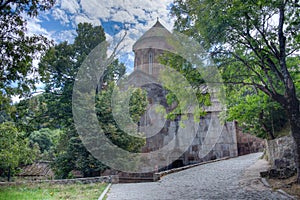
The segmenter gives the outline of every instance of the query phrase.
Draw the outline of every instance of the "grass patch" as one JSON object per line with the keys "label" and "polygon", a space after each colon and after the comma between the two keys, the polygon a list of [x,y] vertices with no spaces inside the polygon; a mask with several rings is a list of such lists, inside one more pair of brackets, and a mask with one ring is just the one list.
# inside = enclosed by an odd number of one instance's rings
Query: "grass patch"
{"label": "grass patch", "polygon": [[83,184],[79,183],[75,184],[66,184],[68,185],[58,184],[41,183],[39,184],[36,183],[32,184],[24,184],[16,186],[0,186],[0,200],[79,200],[77,199],[84,200],[93,200],[93,199],[97,200],[108,184],[104,183],[99,183]]}

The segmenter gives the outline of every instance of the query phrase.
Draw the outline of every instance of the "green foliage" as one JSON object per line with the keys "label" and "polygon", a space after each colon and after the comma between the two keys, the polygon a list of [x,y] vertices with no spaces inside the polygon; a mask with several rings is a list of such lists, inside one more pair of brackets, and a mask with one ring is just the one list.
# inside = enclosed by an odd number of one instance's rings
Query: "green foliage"
{"label": "green foliage", "polygon": [[[261,81],[263,86],[269,90],[276,87],[276,92],[280,94],[284,94],[284,84],[280,76],[282,76],[279,54],[281,50],[278,34],[279,29],[278,22],[270,22],[271,19],[279,19],[279,10],[285,7],[284,20],[286,26],[284,38],[287,37],[285,53],[288,57],[293,57],[293,52],[300,48],[298,40],[300,39],[299,29],[295,27],[300,24],[299,15],[298,3],[294,4],[290,2],[283,4],[281,0],[273,1],[268,0],[256,2],[252,1],[230,0],[232,1],[211,1],[207,0],[199,2],[192,0],[185,1],[177,0],[173,9],[173,14],[177,16],[176,27],[180,30],[198,39],[212,54],[217,64],[221,67],[224,79],[229,82],[233,83],[256,84],[258,88]],[[294,70],[299,72],[299,68]]]}
{"label": "green foliage", "polygon": [[190,63],[185,59],[178,55],[171,53],[165,53],[159,58],[159,62],[164,65],[172,68],[173,69],[174,69],[185,77],[185,78],[190,84],[194,89],[199,89],[200,86],[205,83],[199,71]]}
{"label": "green foliage", "polygon": [[[38,146],[34,145],[29,148],[29,142],[23,134],[19,133],[20,124],[22,122],[17,119],[19,117],[15,106],[11,106],[11,96],[16,95],[23,96],[27,96],[32,89],[35,89],[35,83],[39,82],[39,77],[30,75],[37,73],[38,69],[32,66],[33,59],[37,58],[47,50],[51,43],[47,38],[41,35],[36,35],[30,36],[26,34],[26,17],[35,17],[42,11],[50,9],[55,2],[52,0],[48,1],[28,0],[12,0],[8,1],[1,1],[0,6],[0,50],[1,54],[0,69],[0,128],[1,136],[0,149],[1,153],[0,157],[0,167],[8,173],[8,178],[14,173],[19,164],[26,164],[32,162],[38,154]],[[16,125],[6,121],[16,121]]]}
{"label": "green foliage", "polygon": [[14,107],[10,105],[11,101],[10,98],[4,96],[2,92],[0,90],[0,103],[1,101],[0,108],[0,123],[7,122],[5,121],[9,121],[13,120],[11,118],[11,114],[14,110]]}
{"label": "green foliage", "polygon": [[300,62],[300,58],[299,56],[297,57],[292,57],[287,59],[287,65],[289,66],[289,70],[292,78],[293,78],[296,89],[296,94],[298,99],[300,99],[300,68],[299,64]]}
{"label": "green foliage", "polygon": [[[53,149],[58,143],[59,138],[62,133],[63,132],[58,129],[54,130],[52,130],[48,128],[43,128],[37,131],[34,131],[30,134],[29,139],[32,144],[33,144],[37,143],[42,154]],[[43,159],[45,159],[44,157]]]}
{"label": "green foliage", "polygon": [[77,36],[75,39],[74,44],[69,44],[65,42],[56,45],[49,50],[42,59],[39,65],[40,72],[43,76],[46,84],[46,91],[43,95],[47,106],[46,115],[49,119],[54,119],[49,121],[48,127],[61,128],[63,131],[55,148],[55,159],[53,164],[57,177],[62,178],[66,178],[71,170],[81,170],[85,176],[90,176],[95,172],[104,168],[105,167],[101,163],[91,156],[82,143],[76,130],[74,125],[72,111],[72,99],[73,85],[78,71],[83,61],[92,49],[105,40],[105,34],[103,28],[99,26],[94,27],[90,24],[84,23],[78,25],[77,32]]}
{"label": "green foliage", "polygon": [[56,155],[52,167],[55,172],[56,178],[69,178],[71,170],[78,170],[82,172],[85,177],[90,176],[99,175],[99,172],[107,168],[106,166],[96,159],[88,152],[86,148],[81,141],[76,131],[74,131],[74,127],[66,130],[61,135],[55,150]]}
{"label": "green foliage", "polygon": [[8,174],[9,177],[11,171],[12,175],[20,164],[27,164],[33,162],[39,152],[38,146],[34,146],[30,147],[28,139],[23,137],[22,133],[19,133],[17,129],[12,122],[5,122],[0,124],[0,168],[5,170]]}
{"label": "green foliage", "polygon": [[[140,139],[142,138],[132,136],[120,129],[119,125],[116,122],[113,115],[111,101],[112,103],[112,94],[115,86],[115,82],[111,82],[106,90],[102,90],[96,97],[96,111],[99,122],[101,127],[104,131],[104,134],[115,144],[119,147],[125,150],[132,152],[140,152],[141,148],[145,143],[145,139]],[[133,93],[130,99],[129,106],[129,112],[131,115],[131,117],[135,123],[139,121],[142,114],[146,111],[147,101],[147,97],[145,92],[140,89],[136,89]],[[122,112],[120,111],[114,111],[117,112]]]}
{"label": "green foliage", "polygon": [[[210,105],[210,96],[207,91],[203,91],[205,83],[200,73],[193,65],[183,58],[181,56],[170,53],[166,53],[159,58],[160,63],[171,68],[175,70],[178,74],[176,75],[168,70],[163,70],[160,75],[160,79],[164,82],[166,86],[170,86],[165,88],[168,92],[166,96],[167,102],[170,106],[173,105],[177,105],[172,111],[167,114],[167,118],[174,120],[178,114],[184,115],[184,110],[187,111],[188,107],[195,103],[194,101],[190,102],[191,98],[191,94],[195,95],[196,100],[199,107],[195,111],[194,116],[195,120],[199,120],[199,117],[205,115],[205,113],[201,107]],[[174,80],[178,81],[174,85]]]}
{"label": "green foliage", "polygon": [[[84,176],[90,176],[99,175],[99,172],[107,167],[98,160],[93,157],[83,144],[75,128],[72,111],[72,97],[75,78],[82,63],[89,53],[99,44],[105,40],[105,34],[101,26],[93,27],[90,23],[78,24],[76,39],[73,45],[66,42],[56,45],[48,51],[42,59],[40,65],[41,73],[45,79],[46,87],[46,92],[42,95],[46,104],[46,108],[44,113],[48,120],[45,121],[47,127],[61,128],[63,132],[54,150],[55,159],[54,157],[53,167],[58,178],[67,178],[72,170],[80,170]],[[130,136],[119,129],[114,120],[111,111],[111,94],[113,90],[113,86],[114,82],[120,79],[125,73],[126,67],[116,59],[110,64],[109,64],[100,79],[96,91],[96,108],[98,112],[100,124],[105,130],[108,137],[116,144],[126,150],[137,152],[143,143],[134,137]],[[137,102],[145,98],[140,90],[136,93],[132,98],[131,111],[134,120],[136,121],[138,117],[139,111],[145,108]],[[49,142],[45,144],[41,144],[45,150]],[[43,137],[39,130],[39,137]]]}
{"label": "green foliage", "polygon": [[29,136],[31,132],[36,131],[42,128],[49,127],[50,124],[53,119],[48,114],[48,105],[44,94],[39,94],[41,95],[33,96],[33,97],[22,100],[18,103],[12,106],[11,112],[11,118],[15,123],[18,129],[19,130],[25,132],[27,136]]}
{"label": "green foliage", "polygon": [[[196,39],[211,55],[221,72],[227,91],[227,100],[229,112],[229,119],[237,119],[252,131],[261,136],[266,136],[266,132],[270,132],[270,129],[279,129],[286,120],[282,120],[285,116],[293,126],[291,125],[292,133],[299,134],[300,125],[299,120],[300,116],[299,111],[299,57],[297,53],[300,48],[300,31],[298,27],[300,23],[299,1],[265,0],[255,1],[245,0],[214,1],[206,0],[201,1],[191,0],[175,0],[172,10],[172,14],[176,17],[175,27],[180,31]],[[270,125],[276,122],[278,126]]]}
{"label": "green foliage", "polygon": [[229,109],[226,111],[228,115],[227,118],[229,120],[235,120],[239,122],[239,126],[243,128],[245,132],[251,133],[263,138],[273,139],[277,137],[276,133],[280,131],[285,125],[287,121],[285,113],[283,109],[278,103],[273,101],[268,96],[252,87],[231,86],[231,88],[227,90],[227,104]]}
{"label": "green foliage", "polygon": [[[29,0],[12,0],[10,1],[1,1],[0,6],[0,39],[1,37],[0,46],[1,57],[0,66],[0,87],[1,91],[0,96],[10,97],[12,95],[24,95],[29,92],[31,88],[35,88],[34,84],[38,81],[38,77],[29,77],[28,75],[36,73],[37,69],[32,66],[32,60],[38,57],[39,54],[43,54],[50,44],[46,37],[39,35],[28,36],[26,33],[26,22],[25,17],[35,17],[42,11],[50,9],[54,3],[54,0],[47,1]],[[4,97],[0,97],[0,99]]]}
{"label": "green foliage", "polygon": [[[251,44],[256,45],[255,47],[259,49],[265,47],[265,53],[269,53],[268,52],[265,39],[269,41],[269,45],[278,45],[278,43],[270,44],[274,41],[278,39],[278,21],[271,23],[269,20],[273,17],[277,19],[279,18],[279,9],[285,7],[285,18],[287,42],[288,47],[298,48],[297,40],[299,40],[299,31],[296,27],[300,22],[299,17],[299,2],[288,1],[286,2],[279,0],[268,0],[256,1],[244,0],[214,1],[204,0],[200,2],[195,0],[189,0],[185,1],[179,0],[175,0],[172,9],[172,13],[177,19],[174,26],[179,30],[200,40],[204,46],[211,48],[220,48],[223,44],[228,43],[230,46],[233,45],[238,49],[245,49],[250,47],[241,41],[251,40]],[[287,48],[291,52],[292,49]],[[213,46],[219,44],[218,46]]]}
{"label": "green foliage", "polygon": [[[74,44],[69,44],[65,42],[56,45],[48,51],[42,59],[40,64],[41,74],[44,74],[46,86],[46,92],[44,95],[47,102],[48,111],[47,115],[51,118],[55,119],[53,126],[58,128],[61,127],[68,127],[73,123],[72,114],[72,99],[73,85],[78,71],[83,61],[91,50],[92,50],[99,44],[105,40],[105,34],[103,28],[99,26],[94,27],[90,24],[84,23],[78,25],[77,32],[77,36],[75,39]],[[126,67],[115,59],[107,68],[104,72],[104,74],[99,81],[99,84],[102,88],[108,81],[117,80],[124,74]],[[59,127],[57,127],[57,122],[59,122]]]}
{"label": "green foliage", "polygon": [[142,114],[144,114],[146,112],[146,108],[148,104],[147,97],[147,95],[145,91],[139,88],[135,90],[130,98],[129,107],[130,105],[129,112],[131,117],[133,121],[133,122],[138,123],[136,122],[140,121]]}
{"label": "green foliage", "polygon": [[35,131],[31,134],[29,138],[32,143],[37,143],[40,148],[42,154],[44,151],[48,151],[53,144],[50,137],[49,132],[48,130],[42,129],[39,131]]}

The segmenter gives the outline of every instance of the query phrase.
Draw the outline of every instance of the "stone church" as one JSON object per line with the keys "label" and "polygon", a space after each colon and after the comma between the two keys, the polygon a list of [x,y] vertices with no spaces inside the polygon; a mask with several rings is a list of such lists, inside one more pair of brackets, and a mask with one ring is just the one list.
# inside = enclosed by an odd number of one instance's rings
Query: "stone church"
{"label": "stone church", "polygon": [[[158,169],[161,170],[177,167],[225,157],[234,157],[242,154],[248,150],[248,153],[258,151],[261,147],[261,140],[257,140],[248,134],[246,140],[240,137],[245,137],[234,122],[227,122],[223,124],[218,120],[218,116],[222,109],[217,98],[212,97],[211,101],[212,105],[205,108],[207,114],[199,119],[195,126],[192,113],[187,113],[188,119],[185,119],[185,127],[180,127],[181,117],[179,114],[174,120],[165,119],[161,113],[155,112],[158,105],[165,107],[167,112],[173,109],[172,105],[168,105],[166,99],[166,91],[158,81],[160,71],[164,66],[159,63],[158,57],[167,51],[171,51],[172,47],[166,39],[172,35],[158,20],[155,24],[139,38],[133,46],[133,51],[135,55],[133,72],[128,76],[127,84],[134,87],[139,87],[147,91],[148,105],[147,112],[142,116],[138,126],[139,132],[143,132],[146,136],[146,144],[142,149],[142,153],[146,153],[158,150],[168,145],[173,145],[162,158],[168,165],[164,166],[158,162]],[[248,145],[239,146],[239,140]],[[188,143],[188,146],[184,146],[184,143]],[[192,138],[185,139],[185,137],[192,137]],[[207,86],[203,86],[204,90]]]}

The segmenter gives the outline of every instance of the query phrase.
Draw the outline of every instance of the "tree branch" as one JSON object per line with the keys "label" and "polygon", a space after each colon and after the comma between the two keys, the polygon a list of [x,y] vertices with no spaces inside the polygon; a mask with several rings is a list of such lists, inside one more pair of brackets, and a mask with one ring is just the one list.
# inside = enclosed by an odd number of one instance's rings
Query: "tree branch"
{"label": "tree branch", "polygon": [[13,0],[7,0],[5,3],[4,0],[1,0],[0,6],[0,10],[4,9],[8,4],[13,2]]}
{"label": "tree branch", "polygon": [[[259,27],[258,28],[257,24],[253,23],[253,24],[255,28],[260,34],[264,42],[271,51],[274,56],[279,59],[279,56],[277,48],[275,45],[270,45],[270,44],[267,38],[266,37],[266,33],[265,35],[264,31],[261,31]],[[264,30],[264,27],[265,21],[263,24],[263,28]]]}
{"label": "tree branch", "polygon": [[267,85],[259,73],[249,65],[250,64],[238,55],[232,52],[231,54],[238,60],[244,64],[248,69],[254,73],[255,73],[255,74],[260,80],[264,85]]}
{"label": "tree branch", "polygon": [[284,83],[286,91],[286,93],[289,93],[289,95],[293,95],[295,92],[295,87],[289,72],[288,71],[286,64],[286,38],[284,35],[284,30],[285,12],[285,6],[287,2],[287,1],[281,5],[279,9],[279,16],[278,35],[279,45],[280,49],[279,50],[281,71],[283,75],[284,79]]}

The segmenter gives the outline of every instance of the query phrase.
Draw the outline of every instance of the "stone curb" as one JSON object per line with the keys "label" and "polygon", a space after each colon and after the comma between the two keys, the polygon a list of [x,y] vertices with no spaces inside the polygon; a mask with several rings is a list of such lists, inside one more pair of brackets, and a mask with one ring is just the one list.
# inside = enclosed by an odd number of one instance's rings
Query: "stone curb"
{"label": "stone curb", "polygon": [[[297,198],[287,193],[281,189],[277,189],[279,190],[276,190],[276,192],[280,193],[280,194],[293,200],[297,200]],[[268,179],[262,178],[261,177],[261,181],[265,187],[272,189],[272,188],[268,181],[266,180]]]}
{"label": "stone curb", "polygon": [[103,199],[109,190],[112,184],[110,182],[108,185],[102,193],[98,199],[99,200],[103,200]]}
{"label": "stone curb", "polygon": [[232,157],[225,157],[223,158],[222,158],[214,160],[203,162],[195,164],[184,166],[185,167],[176,168],[164,171],[158,173],[154,173],[153,177],[153,181],[159,181],[161,178],[162,177],[169,174],[177,172],[191,168],[198,166],[207,164],[216,162],[226,160]]}
{"label": "stone curb", "polygon": [[291,195],[290,195],[281,189],[275,191],[277,191],[277,192],[285,196],[294,200],[297,200],[297,198]]}
{"label": "stone curb", "polygon": [[270,184],[268,182],[265,178],[261,178],[261,181],[265,187],[271,188]]}

